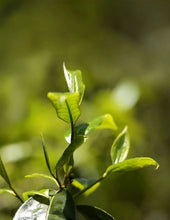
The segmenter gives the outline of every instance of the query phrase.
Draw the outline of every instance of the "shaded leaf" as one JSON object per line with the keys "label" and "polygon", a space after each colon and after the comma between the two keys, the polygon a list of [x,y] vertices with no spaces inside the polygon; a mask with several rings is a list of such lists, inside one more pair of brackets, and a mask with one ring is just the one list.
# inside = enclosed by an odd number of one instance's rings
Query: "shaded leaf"
{"label": "shaded leaf", "polygon": [[77,208],[80,213],[89,220],[114,220],[114,218],[109,214],[103,210],[96,207],[94,207],[86,205],[78,205]]}
{"label": "shaded leaf", "polygon": [[0,158],[0,174],[4,180],[9,184],[7,185],[11,185],[9,178],[6,171],[5,167],[1,158],[1,155]]}
{"label": "shaded leaf", "polygon": [[[78,136],[82,136],[84,142],[86,139],[88,134],[90,134],[93,130],[98,129],[111,129],[116,130],[117,128],[117,127],[112,116],[110,114],[107,114],[100,116],[87,123],[80,124],[75,127],[75,134]],[[71,130],[68,130],[65,134],[65,139],[66,139],[68,143],[71,143]]]}
{"label": "shaded leaf", "polygon": [[66,204],[64,208],[64,214],[67,220],[77,220],[77,210],[76,205],[71,195],[67,190],[66,193],[67,195]]}
{"label": "shaded leaf", "polygon": [[77,219],[76,214],[76,208],[74,204],[74,202],[71,196],[66,190],[61,190],[63,191],[58,192],[51,200],[47,215],[47,219],[50,220],[75,220]]}
{"label": "shaded leaf", "polygon": [[111,156],[113,165],[114,164],[116,164],[125,160],[128,154],[130,145],[129,136],[127,131],[127,127],[125,127],[123,131],[119,134],[113,143],[111,150]]}
{"label": "shaded leaf", "polygon": [[55,179],[52,177],[45,174],[34,173],[34,174],[27,175],[24,177],[28,178],[41,177],[52,180],[58,187],[58,184],[56,180],[57,179]]}
{"label": "shaded leaf", "polygon": [[84,94],[85,86],[82,80],[82,75],[80,70],[70,71],[72,70],[67,70],[65,66],[66,65],[63,65],[64,73],[68,88],[71,93],[79,93],[79,105],[80,105]]}
{"label": "shaded leaf", "polygon": [[8,193],[14,196],[16,196],[16,195],[12,190],[6,189],[0,189],[0,194],[3,193]]}
{"label": "shaded leaf", "polygon": [[109,173],[116,172],[123,172],[130,171],[142,168],[149,166],[153,166],[157,169],[159,166],[159,165],[156,161],[151,158],[147,157],[136,157],[138,158],[134,158],[126,160],[117,164],[112,165],[107,168],[105,174],[102,176],[106,177]]}
{"label": "shaded leaf", "polygon": [[48,93],[48,97],[52,103],[56,110],[58,117],[66,122],[71,123],[71,119],[73,123],[74,124],[80,115],[79,104],[78,106],[79,98],[79,93]]}
{"label": "shaded leaf", "polygon": [[83,139],[80,137],[78,137],[67,147],[62,155],[56,165],[56,171],[57,171],[63,167],[66,163],[68,163],[73,155],[74,151],[83,143]]}
{"label": "shaded leaf", "polygon": [[22,204],[16,213],[13,219],[14,220],[18,220],[25,219],[30,220],[37,219],[46,220],[46,214],[48,209],[48,205],[41,203],[37,201],[33,198],[29,198],[27,201]]}
{"label": "shaded leaf", "polygon": [[[46,148],[44,143],[43,136],[42,136],[42,146],[43,146],[44,157],[45,157],[46,165],[47,165],[47,167],[50,173],[54,177],[54,175],[52,171],[52,170],[50,165],[49,157],[48,157],[47,151],[46,151]],[[57,182],[56,183],[57,183]],[[58,185],[58,184],[57,185]]]}

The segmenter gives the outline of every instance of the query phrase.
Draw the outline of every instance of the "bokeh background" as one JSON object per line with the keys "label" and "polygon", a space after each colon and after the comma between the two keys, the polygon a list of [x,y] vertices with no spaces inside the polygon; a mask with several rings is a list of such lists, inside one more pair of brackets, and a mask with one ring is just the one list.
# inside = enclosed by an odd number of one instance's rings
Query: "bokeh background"
{"label": "bokeh background", "polygon": [[[112,114],[118,126],[118,131],[114,132],[108,130],[94,132],[87,141],[76,153],[76,174],[84,177],[95,178],[99,177],[110,162],[109,153],[111,145],[118,132],[126,125],[128,125],[131,138],[131,149],[128,157],[143,156],[149,156],[160,162],[160,168],[156,171],[150,168],[124,174],[118,174],[110,176],[97,191],[86,199],[81,199],[78,203],[86,203],[103,208],[113,215],[116,219],[125,220],[170,220],[170,177],[169,173],[170,161],[169,153],[170,143],[170,75],[169,71],[170,59],[170,0],[118,0],[73,0],[0,0],[0,152],[11,180],[20,194],[24,191],[52,187],[52,183],[42,179],[25,179],[25,175],[37,172],[48,173],[43,156],[40,133],[43,133],[53,167],[67,145],[63,136],[64,132],[68,129],[68,125],[58,119],[54,110],[46,96],[49,91],[63,92],[67,90],[62,68],[64,61],[68,69],[80,69],[83,74],[83,79],[86,85],[85,95],[81,108],[82,114],[79,122],[88,121],[95,117],[105,113]],[[16,199],[6,194],[0,194],[0,219],[6,220],[11,219],[20,204]],[[7,187],[1,177],[0,182],[1,189]]]}

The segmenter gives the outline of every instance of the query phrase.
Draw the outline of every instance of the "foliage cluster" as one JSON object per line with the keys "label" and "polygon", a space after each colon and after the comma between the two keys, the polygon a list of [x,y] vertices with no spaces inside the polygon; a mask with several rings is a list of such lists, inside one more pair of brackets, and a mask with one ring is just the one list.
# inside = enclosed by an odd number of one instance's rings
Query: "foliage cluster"
{"label": "foliage cluster", "polygon": [[139,157],[128,159],[126,159],[130,148],[130,143],[128,131],[128,127],[126,126],[113,142],[110,153],[112,163],[106,169],[99,179],[94,179],[74,178],[74,153],[87,139],[90,133],[97,129],[109,129],[116,130],[117,126],[112,116],[109,114],[102,115],[88,122],[80,124],[76,124],[80,114],[80,109],[79,107],[83,98],[85,86],[82,80],[82,76],[80,70],[71,71],[66,69],[64,64],[64,73],[68,88],[69,91],[64,93],[54,93],[52,92],[48,93],[48,97],[55,109],[58,117],[70,125],[70,129],[65,134],[65,138],[68,143],[68,147],[66,148],[56,164],[55,171],[52,169],[44,141],[42,136],[42,142],[43,150],[47,167],[51,175],[36,173],[26,176],[27,178],[42,177],[49,179],[55,183],[56,187],[55,189],[42,189],[38,191],[33,190],[28,192],[23,192],[23,198],[21,198],[12,185],[1,158],[0,159],[0,174],[9,186],[9,189],[1,189],[0,193],[5,192],[9,193],[17,197],[23,203],[15,215],[14,220],[18,220],[26,217],[29,219],[33,219],[37,218],[53,220],[58,219],[77,220],[77,211],[90,220],[94,219],[97,220],[109,220],[114,219],[111,215],[99,208],[87,205],[77,205],[77,199],[82,195],[87,196],[96,190],[104,179],[110,175],[119,172],[125,172],[134,170],[149,166],[153,166],[157,169],[159,166],[157,162],[151,158],[147,157]]}

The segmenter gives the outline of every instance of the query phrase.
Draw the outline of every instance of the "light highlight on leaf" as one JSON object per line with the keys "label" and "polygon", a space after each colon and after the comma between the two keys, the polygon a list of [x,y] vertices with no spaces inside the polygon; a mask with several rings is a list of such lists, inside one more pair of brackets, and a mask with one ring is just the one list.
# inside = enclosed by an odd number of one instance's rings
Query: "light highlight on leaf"
{"label": "light highlight on leaf", "polygon": [[127,127],[124,128],[124,129],[118,136],[113,143],[111,150],[111,156],[113,165],[114,164],[116,164],[125,160],[128,154],[130,145],[129,136],[127,131]]}
{"label": "light highlight on leaf", "polygon": [[3,193],[8,193],[14,196],[16,196],[16,195],[12,190],[6,189],[0,189],[0,194]]}
{"label": "light highlight on leaf", "polygon": [[82,75],[80,70],[70,71],[72,70],[67,70],[64,64],[63,65],[64,73],[68,88],[71,93],[79,93],[79,105],[80,105],[84,94],[85,86],[82,80]]}
{"label": "light highlight on leaf", "polygon": [[52,181],[58,186],[58,184],[56,180],[52,177],[45,174],[33,173],[35,174],[27,175],[24,177],[29,178],[40,177],[48,179]]}
{"label": "light highlight on leaf", "polygon": [[103,176],[104,177],[105,177],[109,174],[115,172],[125,172],[134,170],[142,168],[149,166],[154,166],[156,170],[157,168],[158,170],[159,165],[156,161],[151,158],[147,157],[136,157],[138,158],[134,158],[126,160],[117,164],[114,164],[110,166],[106,169],[106,171]]}
{"label": "light highlight on leaf", "polygon": [[[52,103],[56,110],[58,117],[68,123],[71,123],[71,120],[72,120],[74,124],[80,115],[79,104],[78,105],[79,99],[79,93],[50,93],[52,92],[48,93],[48,97]],[[71,113],[72,118],[73,119],[71,119],[70,115]]]}

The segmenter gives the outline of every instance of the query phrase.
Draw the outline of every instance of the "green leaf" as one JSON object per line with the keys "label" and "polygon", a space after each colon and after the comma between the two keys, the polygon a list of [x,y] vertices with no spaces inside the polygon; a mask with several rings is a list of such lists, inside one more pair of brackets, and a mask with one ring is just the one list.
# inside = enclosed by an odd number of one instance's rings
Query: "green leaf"
{"label": "green leaf", "polygon": [[23,193],[24,202],[25,201],[29,199],[29,198],[34,196],[35,195],[39,195],[44,197],[49,198],[49,189],[43,189],[38,191],[36,190],[28,191]]}
{"label": "green leaf", "polygon": [[51,168],[49,159],[46,149],[43,138],[43,135],[42,137],[42,143],[44,155],[47,167],[52,176],[54,177],[54,175]]}
{"label": "green leaf", "polygon": [[6,171],[5,167],[1,158],[1,155],[0,157],[0,174],[4,180],[8,183],[9,186],[11,186],[11,184],[8,176]]}
{"label": "green leaf", "polygon": [[113,165],[114,164],[116,164],[125,160],[128,154],[129,149],[130,145],[129,136],[127,131],[127,127],[124,128],[124,129],[118,136],[113,143],[111,150],[111,156]]}
{"label": "green leaf", "polygon": [[12,190],[6,189],[0,189],[0,194],[3,193],[8,193],[14,196],[16,196],[16,195]]}
{"label": "green leaf", "polygon": [[115,172],[124,172],[131,171],[142,168],[149,166],[154,166],[157,170],[159,166],[159,165],[156,161],[151,158],[147,157],[136,157],[138,158],[134,158],[126,160],[117,164],[114,164],[110,166],[106,169],[106,171],[103,176],[104,177],[105,177],[109,174]]}
{"label": "green leaf", "polygon": [[63,66],[65,77],[69,91],[72,93],[79,93],[79,105],[80,105],[84,94],[85,86],[82,80],[82,75],[80,70],[70,71],[72,70],[67,70],[64,64]]}
{"label": "green leaf", "polygon": [[[75,132],[76,136],[82,136],[84,142],[86,139],[88,134],[90,134],[93,130],[98,129],[111,129],[116,130],[117,128],[117,127],[112,116],[110,114],[107,114],[100,116],[87,123],[80,124],[75,127]],[[68,130],[65,134],[65,138],[69,144],[71,141],[71,130]]]}
{"label": "green leaf", "polygon": [[[92,179],[86,180],[88,179],[82,179],[76,178],[78,179],[74,179],[72,182],[72,186],[76,189],[71,189],[75,191],[74,196],[76,197],[80,194],[82,194],[85,196],[89,196],[92,193],[100,186],[100,182],[97,182],[96,184],[96,180]],[[84,189],[86,191],[83,193]],[[82,190],[82,193],[81,192]]]}
{"label": "green leaf", "polygon": [[78,105],[79,99],[79,93],[50,93],[52,92],[48,93],[48,97],[52,103],[56,110],[58,117],[68,123],[74,122],[72,123],[74,124],[80,115],[79,104]]}
{"label": "green leaf", "polygon": [[27,220],[38,219],[46,219],[47,209],[48,211],[48,205],[41,203],[33,198],[32,197],[30,198],[25,202],[22,205],[18,210],[15,215],[13,219],[14,220],[29,219]]}
{"label": "green leaf", "polygon": [[52,180],[58,187],[58,184],[55,178],[52,177],[45,174],[34,173],[34,174],[24,176],[27,178],[42,177],[45,178]]}
{"label": "green leaf", "polygon": [[89,220],[114,220],[114,218],[109,214],[105,211],[96,207],[94,207],[86,205],[78,205],[77,208],[80,213]]}
{"label": "green leaf", "polygon": [[47,215],[47,219],[50,220],[76,220],[77,218],[76,208],[73,200],[71,196],[66,190],[61,190],[63,191],[58,192],[51,200]]}
{"label": "green leaf", "polygon": [[56,165],[56,171],[57,171],[63,167],[66,163],[68,163],[73,155],[74,151],[83,143],[83,141],[81,137],[76,137],[78,138],[74,138],[76,139],[67,147],[62,155]]}

